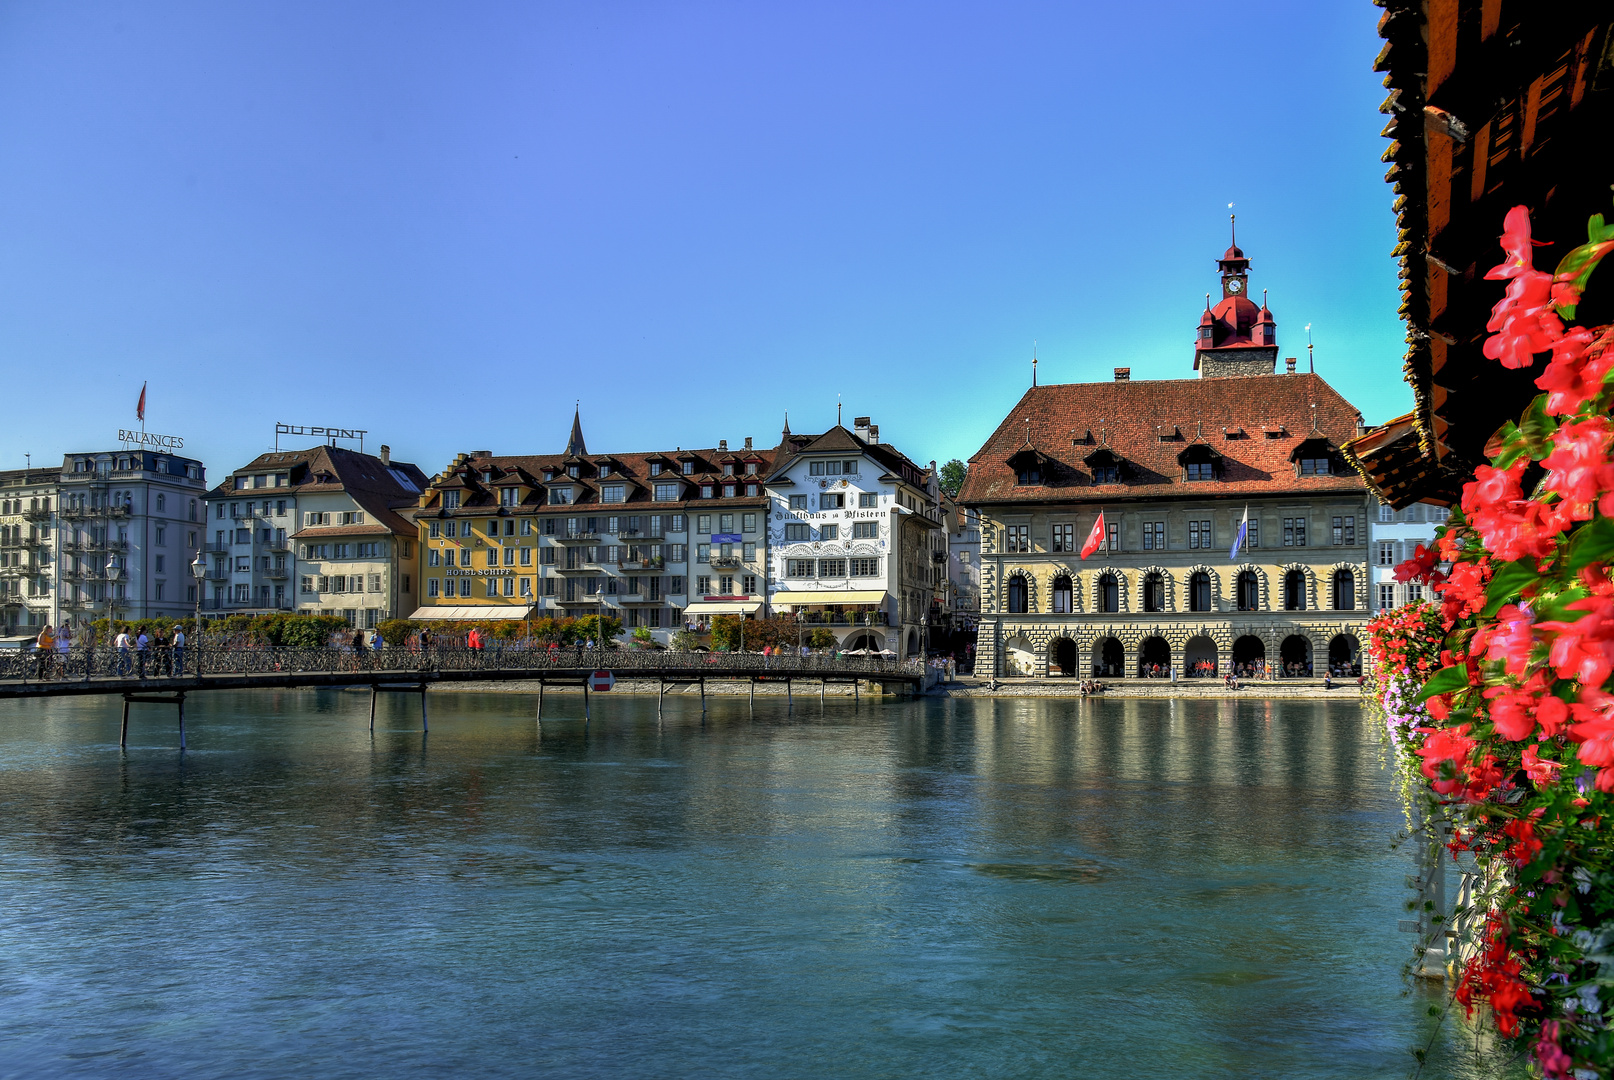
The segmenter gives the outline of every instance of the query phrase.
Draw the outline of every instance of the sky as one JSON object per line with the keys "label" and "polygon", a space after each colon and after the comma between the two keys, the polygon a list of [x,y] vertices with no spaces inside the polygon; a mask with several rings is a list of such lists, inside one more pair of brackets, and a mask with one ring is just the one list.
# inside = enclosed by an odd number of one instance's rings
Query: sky
{"label": "sky", "polygon": [[0,435],[0,469],[113,447],[148,382],[147,430],[181,436],[215,481],[273,445],[275,422],[368,429],[367,442],[436,473],[458,452],[559,453],[577,402],[594,452],[776,442],[786,413],[799,433],[868,414],[889,441],[921,463],[974,454],[1029,385],[1034,348],[1041,382],[1192,376],[1192,338],[1235,212],[1253,294],[1269,289],[1282,355],[1306,358],[1306,324],[1313,324],[1316,368],[1375,424],[1406,411],[1390,191],[1383,178],[1376,8],[1367,0],[1277,3],[892,2],[644,3],[181,2],[0,5],[0,349],[10,381]]}

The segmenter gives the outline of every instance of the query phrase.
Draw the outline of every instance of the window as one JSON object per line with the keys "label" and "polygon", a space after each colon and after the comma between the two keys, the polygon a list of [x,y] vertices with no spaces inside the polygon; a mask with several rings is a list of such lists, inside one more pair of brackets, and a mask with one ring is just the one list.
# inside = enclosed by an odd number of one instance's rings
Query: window
{"label": "window", "polygon": [[1395,545],[1391,542],[1379,542],[1378,547],[1378,565],[1383,566],[1393,566],[1396,564],[1395,555]]}
{"label": "window", "polygon": [[838,525],[832,524],[827,524],[820,527],[820,539],[826,541],[839,539],[838,532]]}
{"label": "window", "polygon": [[1248,523],[1247,533],[1244,548],[1251,549],[1260,547],[1259,538],[1259,521],[1256,519],[1251,519]]}
{"label": "window", "polygon": [[710,499],[714,497],[714,485],[707,484],[700,487],[700,497],[703,499]]}
{"label": "window", "polygon": [[1052,526],[1052,552],[1071,552],[1076,550],[1074,543],[1074,525],[1070,523],[1059,523]]}
{"label": "window", "polygon": [[718,589],[719,587],[719,595],[728,596],[736,595],[734,591],[734,580],[732,576],[724,575],[719,578]]}
{"label": "window", "polygon": [[1035,457],[1028,455],[1016,469],[1017,485],[1037,485],[1041,483],[1040,466],[1040,461]]}
{"label": "window", "polygon": [[677,501],[679,497],[679,485],[675,483],[658,483],[653,486],[653,500],[658,501]]}
{"label": "window", "polygon": [[851,577],[878,577],[880,572],[878,558],[854,558],[849,560]]}
{"label": "window", "polygon": [[1207,612],[1211,610],[1211,585],[1209,575],[1202,570],[1192,575],[1189,582],[1190,611]]}
{"label": "window", "polygon": [[469,549],[460,549],[460,557],[459,562],[462,567],[467,567],[471,566],[473,552]]}
{"label": "window", "polygon": [[711,545],[707,543],[696,544],[697,552],[696,563],[706,564],[710,562]]}
{"label": "window", "polygon": [[742,545],[742,556],[745,561],[750,562],[755,560],[756,556],[756,544],[753,542],[744,542]]}
{"label": "window", "polygon": [[166,546],[166,531],[164,527],[159,526],[154,529],[155,535],[155,546]]}
{"label": "window", "polygon": [[625,484],[613,483],[601,485],[601,503],[621,503],[625,501]]}
{"label": "window", "polygon": [[1092,467],[1092,481],[1094,485],[1110,484],[1119,483],[1119,469],[1117,465],[1098,465]]}
{"label": "window", "polygon": [[557,549],[553,547],[540,548],[540,563],[544,565],[556,565],[556,559]]}
{"label": "window", "polygon": [[841,558],[819,559],[819,578],[840,578],[846,576],[846,560]]}
{"label": "window", "polygon": [[1355,516],[1335,516],[1332,521],[1333,545],[1355,545]]}
{"label": "window", "polygon": [[431,521],[428,525],[428,538],[438,538],[441,534],[441,523],[438,521]]}
{"label": "window", "polygon": [[532,565],[532,557],[533,549],[529,547],[521,547],[520,552],[519,561],[521,566],[528,566]]}
{"label": "window", "polygon": [[1409,583],[1407,586],[1407,598],[1409,603],[1416,603],[1422,600],[1422,585],[1417,583]]}
{"label": "window", "polygon": [[1167,550],[1165,522],[1144,522],[1142,529],[1142,544],[1143,550]]}
{"label": "window", "polygon": [[1029,538],[1029,525],[1011,525],[1006,527],[1006,542],[1005,551],[1011,553],[1029,553],[1031,549]]}
{"label": "window", "polygon": [[1284,592],[1284,606],[1286,610],[1297,611],[1306,609],[1306,580],[1303,572],[1297,569],[1288,571],[1285,577]]}
{"label": "window", "polygon": [[753,595],[757,592],[756,585],[756,575],[744,575],[742,579],[742,589],[743,595]]}
{"label": "window", "polygon": [[718,516],[719,525],[718,532],[725,534],[733,534],[734,516],[732,513],[725,513]]}
{"label": "window", "polygon": [[1024,577],[1017,575],[1009,579],[1007,593],[1007,605],[1009,613],[1027,613],[1028,607],[1028,590],[1026,581]]}
{"label": "window", "polygon": [[876,539],[879,534],[879,522],[870,521],[868,522],[854,522],[852,526],[852,538],[857,539]]}
{"label": "window", "polygon": [[569,487],[555,487],[550,489],[548,501],[550,505],[568,505],[572,503],[573,490]]}
{"label": "window", "polygon": [[1306,546],[1306,519],[1303,517],[1283,518],[1283,525],[1284,537],[1283,546],[1291,546],[1302,547]]}
{"label": "window", "polygon": [[1393,522],[1395,518],[1395,511],[1390,505],[1381,503],[1378,508],[1378,520],[1382,522]]}
{"label": "window", "polygon": [[1188,481],[1214,480],[1214,462],[1189,462],[1186,466]]}
{"label": "window", "polygon": [[1239,574],[1236,583],[1236,596],[1238,611],[1254,611],[1259,609],[1259,584],[1257,576],[1253,571],[1246,570]]}
{"label": "window", "polygon": [[1392,584],[1385,584],[1381,583],[1379,586],[1379,607],[1382,609],[1389,609],[1395,607],[1395,586]]}
{"label": "window", "polygon": [[661,475],[662,469],[661,463],[657,462],[651,462],[649,465],[649,476],[654,477]]}
{"label": "window", "polygon": [[[810,476],[838,476],[842,474],[843,468],[843,463],[839,461],[815,461],[810,463]],[[854,466],[852,472],[856,471]]]}
{"label": "window", "polygon": [[789,498],[789,506],[792,511],[806,511],[808,508],[808,495],[791,495]]}
{"label": "window", "polygon": [[1145,578],[1142,586],[1143,600],[1143,607],[1145,612],[1156,613],[1164,611],[1164,583],[1161,573],[1150,573]]}
{"label": "window", "polygon": [[1354,574],[1351,570],[1342,568],[1336,571],[1333,576],[1333,606],[1335,610],[1355,610]]}
{"label": "window", "polygon": [[512,547],[505,547],[503,550],[503,565],[508,566],[512,566],[515,564],[516,548]]}
{"label": "window", "polygon": [[1098,580],[1097,599],[1099,611],[1107,613],[1115,613],[1119,611],[1119,583],[1114,574],[1105,574]]}
{"label": "window", "polygon": [[696,591],[697,595],[711,595],[711,578],[708,576],[698,576],[696,583]]}
{"label": "window", "polygon": [[843,509],[845,506],[845,495],[840,493],[824,493],[819,496],[819,506],[821,510],[836,509]]}
{"label": "window", "polygon": [[238,556],[235,561],[235,572],[250,572],[251,568],[251,560],[250,556]]}
{"label": "window", "polygon": [[786,524],[785,529],[785,541],[806,541],[810,539],[810,527],[805,524]]}
{"label": "window", "polygon": [[456,490],[443,491],[443,507],[447,509],[457,509],[460,505],[461,492]]}
{"label": "window", "polygon": [[858,495],[858,508],[867,509],[877,508],[878,498],[878,494],[873,492],[865,492]]}
{"label": "window", "polygon": [[154,560],[155,564],[153,572],[160,573],[165,573],[165,556],[161,555],[156,555]]}
{"label": "window", "polygon": [[693,475],[695,462],[691,461],[685,461],[681,463],[681,470],[684,475]]}
{"label": "window", "polygon": [[441,553],[439,549],[428,549],[427,560],[428,567],[435,567],[441,565]]}
{"label": "window", "polygon": [[1111,551],[1120,551],[1120,544],[1118,535],[1119,523],[1111,523],[1107,525],[1106,550]]}
{"label": "window", "polygon": [[757,519],[755,513],[747,513],[742,515],[742,533],[753,533],[757,531]]}
{"label": "window", "polygon": [[1073,594],[1072,580],[1067,576],[1062,575],[1054,579],[1051,598],[1052,602],[1052,612],[1058,614],[1068,614],[1072,612]]}
{"label": "window", "polygon": [[1194,549],[1210,549],[1213,545],[1212,523],[1207,520],[1193,520],[1188,523],[1189,539],[1189,548]]}
{"label": "window", "polygon": [[461,578],[459,581],[459,595],[463,598],[470,598],[472,590],[472,580],[469,578]]}
{"label": "window", "polygon": [[1329,475],[1331,470],[1329,458],[1303,458],[1299,460],[1300,472],[1301,476],[1318,475]]}
{"label": "window", "polygon": [[517,505],[519,502],[519,489],[512,487],[500,488],[500,505],[505,507]]}
{"label": "window", "polygon": [[165,505],[166,501],[164,493],[158,493],[156,497],[156,510],[159,512],[164,512],[166,508]]}

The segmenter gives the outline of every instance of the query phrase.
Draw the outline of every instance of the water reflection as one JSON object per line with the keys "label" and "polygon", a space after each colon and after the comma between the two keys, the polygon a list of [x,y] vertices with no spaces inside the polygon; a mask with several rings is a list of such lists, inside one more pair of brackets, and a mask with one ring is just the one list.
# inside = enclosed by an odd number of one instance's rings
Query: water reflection
{"label": "water reflection", "polygon": [[[581,699],[549,695],[541,728],[523,695],[434,695],[428,737],[413,698],[384,699],[373,737],[363,694],[277,692],[200,698],[189,711],[190,751],[180,756],[163,710],[137,713],[127,754],[116,750],[117,706],[88,700],[0,708],[0,957],[1,1032],[13,1072],[31,1075],[492,1075],[539,1071],[564,1076],[1350,1076],[1402,1074],[1431,1031],[1423,998],[1399,979],[1407,942],[1394,932],[1407,864],[1387,847],[1399,819],[1370,724],[1346,702],[938,701],[898,705],[714,699],[705,717],[693,702],[595,698],[593,724],[581,723]],[[1459,1053],[1460,1027],[1448,1020],[1427,1076],[1495,1075]]]}

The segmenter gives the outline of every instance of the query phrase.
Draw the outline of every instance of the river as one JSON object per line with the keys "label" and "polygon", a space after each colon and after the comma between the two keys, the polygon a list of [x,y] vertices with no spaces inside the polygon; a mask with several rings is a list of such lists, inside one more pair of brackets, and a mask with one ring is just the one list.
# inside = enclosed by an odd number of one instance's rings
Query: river
{"label": "river", "polygon": [[1476,1057],[1460,1015],[1429,1016],[1441,995],[1402,978],[1410,937],[1396,932],[1411,855],[1390,848],[1401,819],[1371,721],[1350,702],[973,699],[894,703],[728,698],[667,700],[596,694],[587,727],[578,696],[548,695],[541,729],[524,694],[432,694],[430,735],[421,735],[417,697],[386,697],[372,737],[367,693],[304,691],[200,694],[188,706],[189,752],[178,753],[171,708],[135,705],[128,752],[119,753],[114,698],[0,704],[0,1076],[167,1077],[1286,1077],[1408,1076],[1414,1047],[1430,1047],[1424,1078],[1498,1076],[1494,1057]]}

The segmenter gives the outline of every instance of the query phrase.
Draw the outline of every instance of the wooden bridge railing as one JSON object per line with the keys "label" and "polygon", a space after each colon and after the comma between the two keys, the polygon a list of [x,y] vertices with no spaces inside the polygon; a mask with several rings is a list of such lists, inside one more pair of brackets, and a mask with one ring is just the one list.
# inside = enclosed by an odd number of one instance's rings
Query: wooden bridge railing
{"label": "wooden bridge railing", "polygon": [[439,673],[533,673],[609,669],[620,678],[657,677],[747,678],[760,675],[817,677],[921,678],[923,666],[916,660],[817,653],[769,656],[754,653],[719,653],[573,647],[527,648],[508,645],[473,649],[460,646],[380,649],[304,648],[241,645],[217,646],[205,644],[195,647],[120,651],[106,646],[45,655],[32,650],[0,652],[0,682],[44,683],[116,678],[141,678],[156,683],[213,675],[352,673],[358,677],[384,675],[402,678]]}

